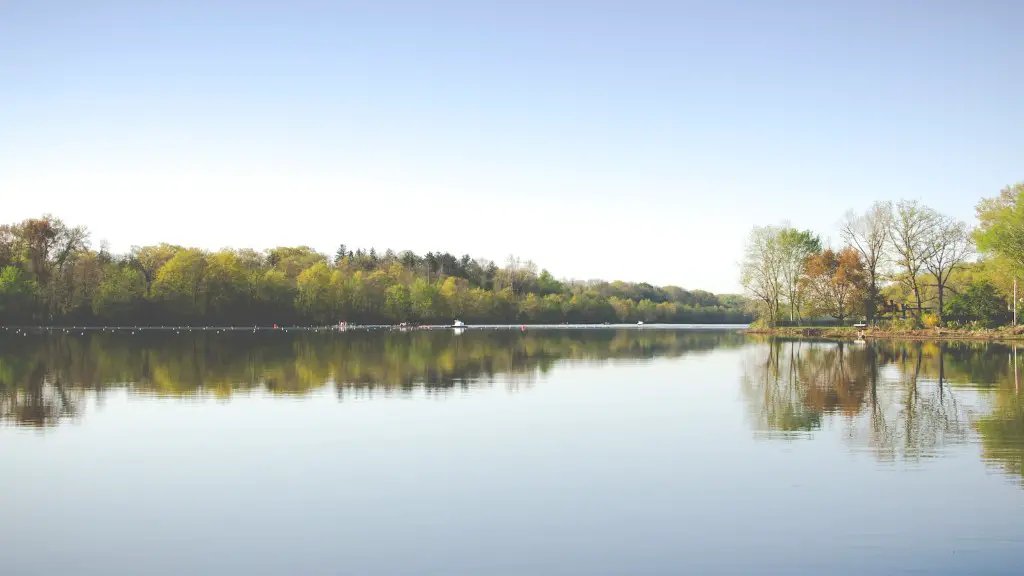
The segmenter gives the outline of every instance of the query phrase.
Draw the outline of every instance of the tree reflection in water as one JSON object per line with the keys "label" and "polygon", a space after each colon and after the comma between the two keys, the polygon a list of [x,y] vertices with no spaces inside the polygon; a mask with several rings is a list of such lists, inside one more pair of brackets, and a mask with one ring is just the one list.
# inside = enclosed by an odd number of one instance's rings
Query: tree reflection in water
{"label": "tree reflection in water", "polygon": [[256,390],[277,394],[307,394],[331,384],[337,396],[409,393],[414,390],[436,393],[502,383],[512,389],[529,386],[559,361],[602,362],[612,360],[637,360],[710,351],[719,347],[740,347],[745,339],[730,331],[611,330],[499,331],[472,331],[458,335],[450,331],[317,333],[299,332],[221,333],[200,331],[188,333],[144,332],[135,334],[96,332],[81,334],[40,334],[23,337],[0,331],[0,418],[24,426],[51,426],[81,413],[86,391],[100,400],[109,389],[127,389],[130,393],[180,397],[213,395],[221,398]]}
{"label": "tree reflection in water", "polygon": [[1020,393],[1020,383],[1018,351],[1015,346],[1008,356],[1008,365],[1012,373],[1012,386],[1009,380],[996,388],[990,413],[978,419],[975,426],[981,437],[983,456],[991,465],[1001,468],[1005,472],[1021,478],[1024,484],[1024,405]]}
{"label": "tree reflection in water", "polygon": [[1020,378],[1016,346],[971,342],[820,342],[778,339],[765,339],[746,347],[741,385],[755,429],[763,436],[788,438],[806,436],[828,425],[842,426],[846,438],[859,449],[866,449],[885,461],[922,459],[937,456],[948,446],[978,441],[985,461],[1020,479],[1024,476],[1024,406],[1020,394]]}
{"label": "tree reflection in water", "polygon": [[0,331],[0,420],[20,426],[52,427],[67,419],[84,417],[87,398],[100,402],[111,389],[142,395],[227,398],[256,391],[289,396],[330,390],[340,398],[413,393],[439,394],[501,384],[513,390],[528,386],[561,361],[587,362],[630,361],[708,352],[721,347],[742,348],[742,390],[755,429],[764,436],[803,437],[827,426],[839,426],[854,449],[867,450],[883,461],[929,459],[954,445],[978,444],[983,459],[995,469],[1024,479],[1024,404],[1019,384],[1024,361],[1014,346],[972,342],[820,342],[748,338],[727,331],[530,331],[528,332],[471,331],[458,336],[451,332],[287,333],[98,333],[16,336]]}

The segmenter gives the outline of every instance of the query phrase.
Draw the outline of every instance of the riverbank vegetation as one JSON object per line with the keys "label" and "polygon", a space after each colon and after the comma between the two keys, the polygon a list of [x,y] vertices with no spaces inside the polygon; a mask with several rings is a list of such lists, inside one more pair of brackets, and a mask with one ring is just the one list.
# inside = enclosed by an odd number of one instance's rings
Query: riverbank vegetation
{"label": "riverbank vegetation", "polygon": [[907,324],[882,323],[881,325],[862,327],[840,326],[756,326],[740,331],[746,334],[754,334],[771,335],[797,339],[806,339],[847,340],[851,339],[888,340],[980,340],[995,341],[1024,340],[1024,326],[1003,326],[991,328],[971,326],[915,328]]}
{"label": "riverbank vegetation", "polygon": [[802,325],[830,318],[840,325],[856,320],[897,332],[939,327],[973,331],[1017,325],[1017,284],[1024,266],[1024,182],[1003,189],[997,196],[981,200],[977,206],[977,224],[973,227],[915,201],[877,202],[862,214],[847,212],[840,225],[841,246],[825,247],[815,234],[786,224],[754,228],[748,238],[740,277],[757,319],[755,328],[770,329],[785,325]]}
{"label": "riverbank vegetation", "polygon": [[342,244],[331,257],[306,246],[273,248],[268,250],[228,249],[213,251],[169,244],[135,247],[127,254],[115,254],[103,245],[93,250],[87,228],[70,226],[55,217],[47,216],[0,227],[0,324],[154,325],[173,324],[332,324],[342,321],[371,324],[388,324],[405,322],[450,323],[455,317],[471,323],[599,323],[603,322],[746,323],[752,319],[743,297],[643,283],[559,280],[531,262],[510,257],[505,266],[464,255],[350,249]]}

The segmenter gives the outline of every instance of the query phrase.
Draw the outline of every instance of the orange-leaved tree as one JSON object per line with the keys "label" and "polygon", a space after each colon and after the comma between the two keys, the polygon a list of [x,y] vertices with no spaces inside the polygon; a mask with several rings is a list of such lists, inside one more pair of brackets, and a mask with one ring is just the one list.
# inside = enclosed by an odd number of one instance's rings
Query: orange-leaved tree
{"label": "orange-leaved tree", "polygon": [[851,247],[847,247],[838,252],[828,249],[807,258],[804,276],[801,281],[808,296],[810,309],[817,314],[827,314],[842,323],[845,319],[857,312],[859,307],[863,305],[863,298],[868,286],[868,279],[863,262],[857,250]]}

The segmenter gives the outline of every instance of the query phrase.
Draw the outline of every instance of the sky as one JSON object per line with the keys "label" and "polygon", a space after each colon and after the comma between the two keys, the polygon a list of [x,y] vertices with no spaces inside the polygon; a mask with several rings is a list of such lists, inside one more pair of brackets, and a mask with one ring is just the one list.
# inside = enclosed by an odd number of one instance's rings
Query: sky
{"label": "sky", "polygon": [[48,213],[90,229],[94,247],[105,239],[116,252],[163,241],[206,248],[307,245],[332,254],[338,245],[463,253],[502,262],[510,255],[531,260],[561,278],[641,281],[736,293],[744,242],[752,226],[789,222],[839,246],[838,224],[846,210],[864,210],[875,200],[917,199],[942,212],[973,223],[976,202],[1024,178],[1024,33],[1024,2],[919,0],[523,1],[409,2],[0,0],[0,222],[12,222]]}

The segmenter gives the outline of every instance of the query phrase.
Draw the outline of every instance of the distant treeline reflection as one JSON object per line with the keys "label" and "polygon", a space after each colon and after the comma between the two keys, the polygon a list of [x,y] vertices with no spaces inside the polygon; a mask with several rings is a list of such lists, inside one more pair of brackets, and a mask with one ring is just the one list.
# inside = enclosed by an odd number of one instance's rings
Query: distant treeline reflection
{"label": "distant treeline reflection", "polygon": [[763,344],[746,349],[742,385],[756,428],[768,436],[800,436],[821,428],[829,417],[841,425],[850,441],[869,450],[882,460],[914,460],[936,456],[947,446],[969,441],[971,430],[977,431],[985,461],[1019,478],[1024,477],[1024,406],[1020,393],[1020,376],[1024,355],[1011,345],[971,342],[901,342],[893,341],[866,343],[807,342],[768,338]]}
{"label": "distant treeline reflection", "polygon": [[99,333],[18,336],[0,332],[0,418],[29,426],[48,426],[81,413],[85,392],[127,387],[132,392],[169,396],[208,394],[226,398],[237,391],[262,390],[282,394],[303,394],[333,382],[339,395],[354,391],[433,389],[486,385],[502,374],[506,382],[528,384],[538,372],[544,373],[560,360],[591,361],[669,357],[743,344],[743,336],[724,331],[592,331],[545,331],[470,331],[461,335],[445,332],[283,333]]}

